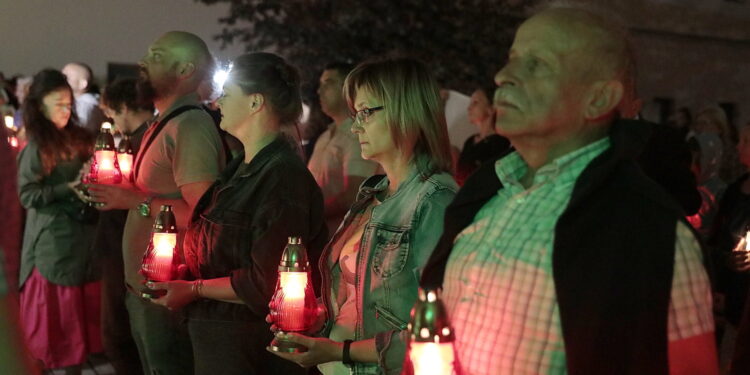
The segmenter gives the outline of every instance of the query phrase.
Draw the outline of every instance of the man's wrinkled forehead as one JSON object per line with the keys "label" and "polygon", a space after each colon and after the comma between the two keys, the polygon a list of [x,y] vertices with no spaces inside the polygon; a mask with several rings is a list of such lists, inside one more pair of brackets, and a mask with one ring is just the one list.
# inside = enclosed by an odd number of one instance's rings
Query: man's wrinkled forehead
{"label": "man's wrinkled forehead", "polygon": [[591,31],[580,21],[570,15],[556,10],[548,10],[532,17],[526,21],[518,28],[511,51],[525,52],[521,50],[527,49],[560,55],[564,55],[584,47],[591,39]]}

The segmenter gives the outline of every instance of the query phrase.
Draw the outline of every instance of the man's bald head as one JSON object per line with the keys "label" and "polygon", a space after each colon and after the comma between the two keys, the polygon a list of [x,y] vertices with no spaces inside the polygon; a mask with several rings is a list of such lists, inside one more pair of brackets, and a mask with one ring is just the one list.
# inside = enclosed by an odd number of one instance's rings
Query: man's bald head
{"label": "man's bald head", "polygon": [[568,36],[568,41],[576,53],[581,69],[582,78],[588,81],[607,80],[616,80],[623,84],[623,101],[632,101],[637,99],[636,88],[636,69],[634,53],[627,31],[614,20],[598,14],[590,9],[568,5],[551,5],[535,15],[525,22],[545,21],[553,23],[560,31]]}
{"label": "man's bald head", "polygon": [[158,45],[170,52],[177,63],[191,63],[195,68],[194,76],[190,78],[198,83],[208,76],[212,67],[212,57],[208,48],[204,41],[196,35],[188,32],[180,31],[169,31],[162,36],[153,44]]}

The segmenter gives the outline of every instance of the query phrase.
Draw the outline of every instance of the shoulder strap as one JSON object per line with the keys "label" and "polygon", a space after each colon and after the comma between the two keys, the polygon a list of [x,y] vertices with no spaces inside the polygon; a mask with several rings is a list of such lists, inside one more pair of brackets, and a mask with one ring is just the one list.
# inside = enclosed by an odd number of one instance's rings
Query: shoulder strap
{"label": "shoulder strap", "polygon": [[178,108],[166,115],[156,126],[154,130],[146,141],[139,150],[136,159],[133,171],[133,181],[136,182],[140,167],[146,152],[157,136],[170,120],[183,113],[190,110],[203,110],[199,106],[193,105],[185,105]]}

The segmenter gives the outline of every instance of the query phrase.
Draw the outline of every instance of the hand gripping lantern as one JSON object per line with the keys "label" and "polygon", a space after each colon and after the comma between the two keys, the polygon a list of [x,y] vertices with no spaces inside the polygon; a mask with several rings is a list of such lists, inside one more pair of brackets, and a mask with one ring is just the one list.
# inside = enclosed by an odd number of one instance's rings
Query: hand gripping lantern
{"label": "hand gripping lantern", "polygon": [[418,300],[412,310],[410,323],[408,325],[410,339],[408,353],[402,374],[413,375],[460,375],[460,370],[456,357],[454,346],[454,336],[453,331],[449,324],[445,307],[438,297],[437,291],[420,289]]}
{"label": "hand gripping lantern", "polygon": [[[282,332],[305,332],[310,329],[317,317],[317,304],[312,284],[311,271],[305,247],[301,244],[301,237],[289,237],[287,245],[284,250],[278,268],[279,276],[271,304],[271,315],[275,323]],[[306,347],[286,340],[275,338],[270,345],[271,349],[278,352],[297,353],[308,351]]]}
{"label": "hand gripping lantern", "polygon": [[150,243],[142,259],[141,272],[147,280],[154,281],[170,281],[176,279],[180,258],[176,251],[177,236],[176,221],[170,205],[162,205],[153,225]]}
{"label": "hand gripping lantern", "polygon": [[122,175],[116,155],[114,142],[114,138],[110,131],[111,125],[108,121],[102,124],[101,130],[96,140],[95,147],[94,158],[91,164],[89,176],[89,182],[103,184],[119,184],[122,180]]}

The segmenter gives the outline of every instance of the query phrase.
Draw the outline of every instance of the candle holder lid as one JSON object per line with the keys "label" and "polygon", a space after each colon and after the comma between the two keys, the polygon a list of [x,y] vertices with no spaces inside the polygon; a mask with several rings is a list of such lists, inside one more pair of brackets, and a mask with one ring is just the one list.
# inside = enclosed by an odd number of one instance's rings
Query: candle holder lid
{"label": "candle holder lid", "polygon": [[441,300],[439,299],[437,290],[424,290],[419,288],[419,298],[412,311],[411,321],[408,325],[408,329],[410,333],[411,340],[417,342],[425,342],[444,343],[454,341],[454,335],[449,323],[446,310]]}
{"label": "candle holder lid", "polygon": [[100,132],[97,136],[95,146],[95,151],[114,151],[115,149],[114,138],[109,128],[103,126]]}
{"label": "candle holder lid", "polygon": [[290,237],[288,239],[288,244],[284,249],[278,269],[281,272],[306,272],[310,270],[306,249],[301,241],[301,237]]}
{"label": "candle holder lid", "polygon": [[153,232],[158,233],[177,233],[176,224],[176,220],[173,213],[171,205],[161,205],[160,211],[156,218],[154,222],[153,228]]}

